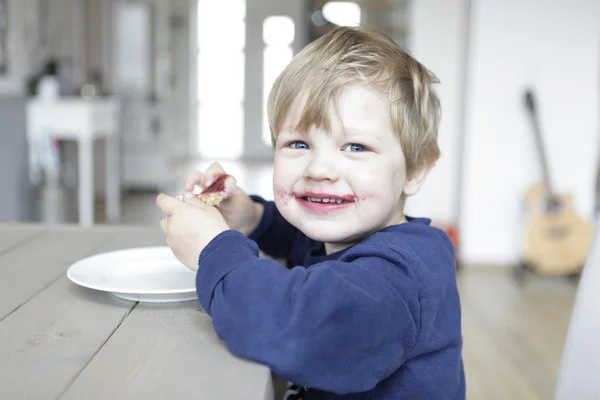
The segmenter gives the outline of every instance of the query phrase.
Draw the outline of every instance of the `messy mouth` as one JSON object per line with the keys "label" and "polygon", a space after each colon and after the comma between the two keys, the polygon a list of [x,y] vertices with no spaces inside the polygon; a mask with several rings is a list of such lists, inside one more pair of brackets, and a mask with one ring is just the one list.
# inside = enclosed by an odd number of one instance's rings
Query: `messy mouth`
{"label": "messy mouth", "polygon": [[304,199],[305,200],[313,202],[321,202],[325,203],[334,202],[339,204],[343,202],[353,202],[356,200],[356,196],[352,194],[344,195],[339,195],[328,193],[320,193],[309,191],[306,191],[298,193],[292,193],[295,197]]}
{"label": "messy mouth", "polygon": [[306,192],[299,194],[295,194],[295,196],[303,206],[313,212],[326,213],[331,211],[340,210],[355,202],[357,196],[351,195],[345,195],[341,196],[330,194]]}
{"label": "messy mouth", "polygon": [[334,203],[336,204],[349,203],[353,201],[346,200],[342,198],[336,197],[329,197],[321,198],[319,197],[305,196],[300,197],[304,200],[311,202],[318,203]]}

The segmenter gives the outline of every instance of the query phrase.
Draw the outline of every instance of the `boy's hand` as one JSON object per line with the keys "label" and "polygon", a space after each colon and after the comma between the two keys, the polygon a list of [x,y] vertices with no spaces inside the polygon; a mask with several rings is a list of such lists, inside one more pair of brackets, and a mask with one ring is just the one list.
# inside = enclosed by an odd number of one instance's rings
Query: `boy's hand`
{"label": "boy's hand", "polygon": [[197,271],[198,267],[199,256],[203,248],[218,234],[230,228],[221,214],[215,207],[209,206],[196,199],[185,199],[181,201],[173,197],[163,194],[159,194],[156,201],[159,208],[168,215],[167,222],[167,242],[177,259],[193,271]]}
{"label": "boy's hand", "polygon": [[[247,237],[256,227],[262,218],[263,205],[253,201],[243,190],[237,187],[218,207],[218,209],[231,229],[238,230]],[[195,185],[205,188],[209,186],[220,176],[226,173],[220,164],[214,163],[204,172],[198,171],[194,171],[186,177],[184,187],[186,194],[192,193]]]}

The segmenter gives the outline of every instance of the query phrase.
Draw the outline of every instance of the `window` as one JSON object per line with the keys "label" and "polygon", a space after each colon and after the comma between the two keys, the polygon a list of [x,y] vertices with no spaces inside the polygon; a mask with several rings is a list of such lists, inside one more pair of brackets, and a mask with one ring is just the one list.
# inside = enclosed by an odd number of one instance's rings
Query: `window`
{"label": "window", "polygon": [[198,0],[197,33],[198,52],[197,56],[198,74],[198,147],[197,151],[201,156],[212,159],[237,159],[242,155],[244,144],[243,116],[245,60],[245,22],[246,4],[245,0]]}
{"label": "window", "polygon": [[331,2],[327,2],[323,7],[323,15],[325,19],[338,26],[359,26],[361,19],[361,8],[357,3],[351,2],[333,1]]}
{"label": "window", "polygon": [[266,108],[266,104],[271,87],[278,76],[293,57],[293,52],[292,45],[294,41],[295,33],[295,25],[292,19],[286,16],[270,16],[263,21],[263,41],[265,45],[263,53],[263,119],[262,140],[266,145],[271,146],[271,139]]}

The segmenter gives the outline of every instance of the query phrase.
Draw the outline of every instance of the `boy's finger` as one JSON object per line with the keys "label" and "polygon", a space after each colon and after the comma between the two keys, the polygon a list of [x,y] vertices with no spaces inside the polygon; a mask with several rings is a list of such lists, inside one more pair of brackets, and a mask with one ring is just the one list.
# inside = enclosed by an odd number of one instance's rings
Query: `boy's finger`
{"label": "boy's finger", "polygon": [[214,163],[209,166],[209,168],[205,171],[204,176],[205,174],[204,178],[203,187],[205,188],[211,185],[217,178],[226,173],[222,166],[218,163]]}
{"label": "boy's finger", "polygon": [[170,215],[183,205],[182,201],[179,200],[174,197],[166,195],[162,193],[157,196],[156,201],[157,205],[162,211],[168,215]]}
{"label": "boy's finger", "polygon": [[185,180],[184,185],[184,190],[187,192],[192,192],[196,184],[202,186],[204,186],[205,175],[203,172],[199,171],[194,171],[188,175]]}

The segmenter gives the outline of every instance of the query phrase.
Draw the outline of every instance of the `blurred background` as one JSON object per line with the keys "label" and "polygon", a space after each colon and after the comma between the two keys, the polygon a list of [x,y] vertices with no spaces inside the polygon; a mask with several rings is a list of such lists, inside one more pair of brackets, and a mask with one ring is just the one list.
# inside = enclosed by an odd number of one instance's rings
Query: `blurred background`
{"label": "blurred background", "polygon": [[[336,25],[365,25],[381,29],[438,75],[443,114],[440,132],[441,158],[420,193],[408,201],[407,214],[430,217],[455,239],[464,314],[466,364],[470,399],[551,399],[578,281],[533,274],[524,279],[519,268],[526,245],[527,219],[534,209],[524,201],[530,187],[544,181],[558,194],[571,194],[575,213],[588,224],[593,224],[597,203],[600,97],[600,0],[357,0],[353,1],[287,0],[0,0],[0,188],[0,222],[78,223],[86,226],[108,223],[157,225],[162,216],[153,203],[157,192],[180,193],[186,173],[219,160],[244,189],[271,199],[272,152],[265,108],[269,88],[280,71],[300,49]],[[535,95],[535,114],[529,111],[523,97],[529,88]]]}

